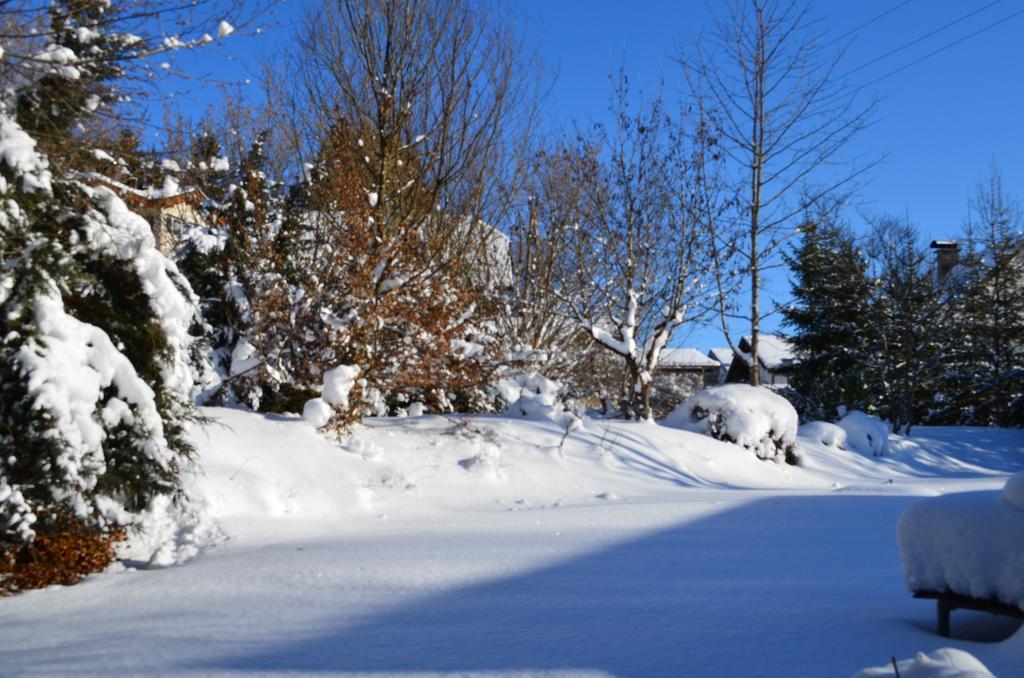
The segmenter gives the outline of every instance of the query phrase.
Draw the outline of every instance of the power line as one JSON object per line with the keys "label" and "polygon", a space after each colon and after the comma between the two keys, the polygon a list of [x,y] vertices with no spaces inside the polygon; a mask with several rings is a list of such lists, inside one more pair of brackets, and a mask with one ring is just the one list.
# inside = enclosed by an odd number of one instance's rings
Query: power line
{"label": "power line", "polygon": [[832,40],[829,44],[833,44],[839,42],[853,34],[885,17],[903,7],[911,3],[914,0],[904,0],[904,1],[884,12],[872,18],[852,29]]}
{"label": "power line", "polygon": [[863,85],[859,89],[865,88],[891,76],[901,72],[929,58],[954,47],[964,42],[969,39],[1008,21],[1024,13],[1024,8],[1005,17],[979,29],[957,40],[926,54]]}
{"label": "power line", "polygon": [[954,20],[949,22],[942,26],[920,36],[845,73],[842,77],[846,77],[864,69],[900,52],[966,20],[984,11],[1001,2],[1003,0],[993,0],[993,1]]}

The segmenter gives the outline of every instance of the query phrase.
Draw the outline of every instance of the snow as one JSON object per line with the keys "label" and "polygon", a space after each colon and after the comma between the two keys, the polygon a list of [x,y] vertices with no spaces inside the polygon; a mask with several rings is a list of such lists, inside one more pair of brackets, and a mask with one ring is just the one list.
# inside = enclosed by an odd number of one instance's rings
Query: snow
{"label": "snow", "polygon": [[842,449],[848,449],[847,436],[846,430],[835,424],[827,422],[816,421],[800,426],[798,433],[799,437],[814,440],[827,447]]}
{"label": "snow", "polygon": [[[60,483],[53,488],[54,500],[65,501],[83,517],[94,509],[123,525],[127,515],[109,510],[117,504],[96,490],[98,478],[106,472],[108,464],[103,445],[109,431],[120,425],[131,427],[138,437],[137,451],[162,469],[168,469],[173,461],[164,436],[163,422],[157,409],[154,391],[136,372],[130,360],[118,350],[105,332],[66,313],[59,292],[54,288],[36,297],[32,311],[37,332],[25,342],[16,355],[17,367],[26,378],[26,390],[34,409],[46,412],[52,424],[49,434],[58,444],[60,452],[51,462],[57,466]],[[17,488],[9,488],[1,475],[0,482],[13,506],[14,526],[20,534],[27,535],[32,520],[19,503]],[[97,403],[106,404],[97,414]]]}
{"label": "snow", "polygon": [[900,550],[907,586],[912,590],[950,591],[982,599],[996,598],[1008,604],[1024,607],[1024,509],[1019,504],[1023,474],[1016,474],[1002,491],[965,492],[933,498],[910,507],[901,518],[898,525]]}
{"label": "snow", "polygon": [[[997,644],[940,638],[934,634],[934,605],[912,599],[903,586],[894,528],[900,514],[921,497],[938,493],[997,489],[1010,472],[1024,470],[1024,432],[987,429],[917,429],[913,439],[893,438],[888,457],[874,458],[800,438],[806,464],[798,467],[763,462],[735,445],[653,423],[589,418],[559,446],[564,430],[551,420],[501,416],[426,416],[366,420],[343,445],[329,441],[298,417],[204,407],[212,425],[193,429],[199,466],[186,474],[187,487],[215,528],[183,525],[174,535],[175,553],[155,541],[137,544],[130,561],[73,587],[47,589],[0,600],[0,667],[9,675],[283,675],[287,674],[659,676],[848,676],[865,667],[923,652],[937,661],[940,647],[967,651],[998,675],[1015,675],[1024,661],[1024,634]],[[192,551],[200,553],[183,565],[154,569]]]}
{"label": "snow", "polygon": [[1003,499],[1014,507],[1024,511],[1024,473],[1019,473],[1012,476],[1008,479],[1002,493]]}
{"label": "snow", "polygon": [[188,363],[189,349],[193,342],[189,330],[198,306],[198,300],[173,261],[167,258],[156,246],[150,225],[143,217],[131,211],[115,192],[105,186],[83,187],[98,207],[99,213],[92,211],[87,214],[87,233],[95,248],[113,257],[131,261],[140,278],[152,309],[166,335],[171,349],[168,360],[162,365],[161,377],[169,388],[182,394],[190,393],[193,385],[192,371]]}
{"label": "snow", "polygon": [[[760,334],[758,344],[758,359],[765,368],[772,371],[791,366],[795,360],[795,353],[790,343],[781,336],[768,334]],[[751,336],[745,336],[742,341],[749,346],[752,340]],[[749,365],[750,359],[749,352],[744,354]]]}
{"label": "snow", "polygon": [[315,398],[307,401],[304,405],[302,415],[303,420],[309,423],[316,428],[320,428],[326,425],[329,421],[333,412],[331,405],[321,398]]}
{"label": "snow", "polygon": [[559,382],[549,379],[534,371],[530,371],[507,376],[495,382],[492,387],[497,398],[507,404],[505,415],[545,420],[555,422],[564,427],[567,432],[577,431],[582,425],[582,420],[566,408],[562,398],[567,388]]}
{"label": "snow", "polygon": [[217,172],[226,172],[230,170],[230,164],[227,157],[214,157],[210,163],[210,170]]}
{"label": "snow", "polygon": [[888,445],[889,441],[888,428],[884,422],[863,412],[855,410],[848,413],[836,423],[846,433],[846,442],[844,446],[866,455],[877,457],[886,455],[889,450]]}
{"label": "snow", "polygon": [[354,365],[341,365],[325,373],[321,396],[327,404],[347,409],[349,405],[348,397],[359,376],[360,368]]}
{"label": "snow", "polygon": [[798,426],[798,415],[790,403],[783,397],[766,388],[749,386],[744,384],[728,384],[696,391],[663,420],[665,425],[699,433],[732,442],[754,452],[760,458],[767,459],[798,454],[795,445]]}
{"label": "snow", "polygon": [[72,49],[54,44],[50,44],[41,52],[34,55],[31,60],[39,63],[52,64],[51,72],[67,80],[78,80],[81,76],[81,72],[74,64],[78,62],[78,57]]}
{"label": "snow", "polygon": [[728,347],[718,347],[714,348],[711,348],[708,352],[709,357],[719,363],[723,367],[727,369],[730,366],[733,359],[734,353],[732,349]]}
{"label": "snow", "polygon": [[[14,175],[22,177],[22,190],[31,193],[39,190],[46,194],[52,194],[51,175],[46,158],[36,151],[36,141],[0,109],[0,160],[11,169]],[[0,173],[0,193],[6,193],[8,187],[7,180]]]}
{"label": "snow", "polygon": [[719,362],[705,355],[697,349],[691,348],[666,348],[661,351],[658,366],[663,368],[672,367],[712,367],[716,368],[720,366]]}
{"label": "snow", "polygon": [[234,376],[244,374],[254,369],[262,363],[262,358],[259,353],[257,347],[251,342],[249,337],[241,337],[232,350],[230,366],[230,375]]}
{"label": "snow", "polygon": [[[994,675],[976,658],[967,652],[953,648],[942,648],[929,655],[919,651],[914,659],[897,662],[900,678],[985,678]],[[891,663],[880,667],[867,669],[856,674],[855,678],[877,678],[897,675]]]}

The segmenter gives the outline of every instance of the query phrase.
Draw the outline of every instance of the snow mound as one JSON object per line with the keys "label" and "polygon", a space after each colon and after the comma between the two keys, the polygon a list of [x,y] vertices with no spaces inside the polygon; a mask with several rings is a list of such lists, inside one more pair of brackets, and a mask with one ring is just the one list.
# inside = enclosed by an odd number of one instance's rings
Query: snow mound
{"label": "snow mound", "polygon": [[205,501],[190,500],[175,503],[167,496],[161,495],[154,500],[151,505],[138,519],[125,542],[118,546],[117,555],[119,559],[144,562],[148,568],[173,566],[188,561],[205,549],[223,542],[226,538],[223,532],[208,514]]}
{"label": "snow mound", "polygon": [[303,420],[309,423],[315,428],[320,428],[326,425],[329,421],[332,415],[333,411],[330,405],[322,398],[315,398],[307,401],[304,405],[302,415]]}
{"label": "snow mound", "polygon": [[[964,651],[953,648],[942,648],[928,655],[920,651],[914,659],[898,661],[899,676],[903,678],[981,678],[994,676],[975,656]],[[866,669],[856,674],[854,678],[875,678],[897,675],[891,663],[883,666]]]}
{"label": "snow mound", "polygon": [[336,521],[341,517],[360,514],[368,508],[363,485],[367,477],[355,473],[352,462],[367,463],[359,457],[348,454],[296,417],[274,415],[264,416],[228,408],[204,408],[203,412],[213,420],[209,426],[193,426],[191,436],[200,452],[201,469],[186,477],[186,490],[222,528],[234,538],[240,533],[266,529],[271,521],[281,519],[293,523],[323,520]]}
{"label": "snow mound", "polygon": [[[952,591],[959,594],[984,599],[997,599],[1005,603],[1024,607],[1024,509],[1006,500],[1006,494],[998,491],[981,491],[950,494],[925,500],[908,508],[898,521],[898,537],[906,584],[910,590]],[[1015,480],[1010,489],[1012,495],[1021,482]]]}
{"label": "snow mound", "polygon": [[752,451],[761,459],[783,459],[792,464],[798,463],[798,450],[796,443],[798,416],[792,405],[783,397],[769,389],[741,384],[727,384],[702,390],[693,394],[662,421],[664,425],[707,435],[717,439],[737,444]]}
{"label": "snow mound", "polygon": [[888,455],[889,450],[888,429],[882,421],[863,412],[855,410],[850,412],[837,422],[837,426],[844,430],[849,448],[862,454],[877,457]]}
{"label": "snow mound", "polygon": [[847,432],[843,428],[832,423],[820,421],[814,421],[801,426],[798,431],[799,437],[817,442],[827,447],[842,449],[847,449]]}
{"label": "snow mound", "polygon": [[1006,502],[1019,509],[1024,510],[1024,473],[1019,473],[1010,477],[1005,484],[1003,491],[1003,497]]}

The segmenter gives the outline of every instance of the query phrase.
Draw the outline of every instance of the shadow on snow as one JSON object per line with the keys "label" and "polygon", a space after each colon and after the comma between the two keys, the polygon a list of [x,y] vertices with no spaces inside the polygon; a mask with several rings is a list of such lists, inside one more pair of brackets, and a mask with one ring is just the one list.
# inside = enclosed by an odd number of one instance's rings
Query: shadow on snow
{"label": "shadow on snow", "polygon": [[919,649],[929,651],[952,643],[932,634],[933,607],[912,599],[903,586],[895,536],[896,519],[915,498],[887,496],[806,496],[763,499],[516,576],[439,592],[363,618],[345,619],[341,609],[336,623],[315,635],[187,668],[203,670],[420,672],[425,671],[595,671],[623,676],[694,675],[843,675]]}

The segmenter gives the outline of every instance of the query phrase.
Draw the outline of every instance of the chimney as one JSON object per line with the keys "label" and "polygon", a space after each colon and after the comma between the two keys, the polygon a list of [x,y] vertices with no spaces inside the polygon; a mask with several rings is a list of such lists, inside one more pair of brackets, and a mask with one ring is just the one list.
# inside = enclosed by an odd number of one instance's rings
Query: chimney
{"label": "chimney", "polygon": [[929,246],[936,252],[936,283],[942,284],[950,272],[959,263],[959,245],[957,241],[953,240],[933,240]]}

